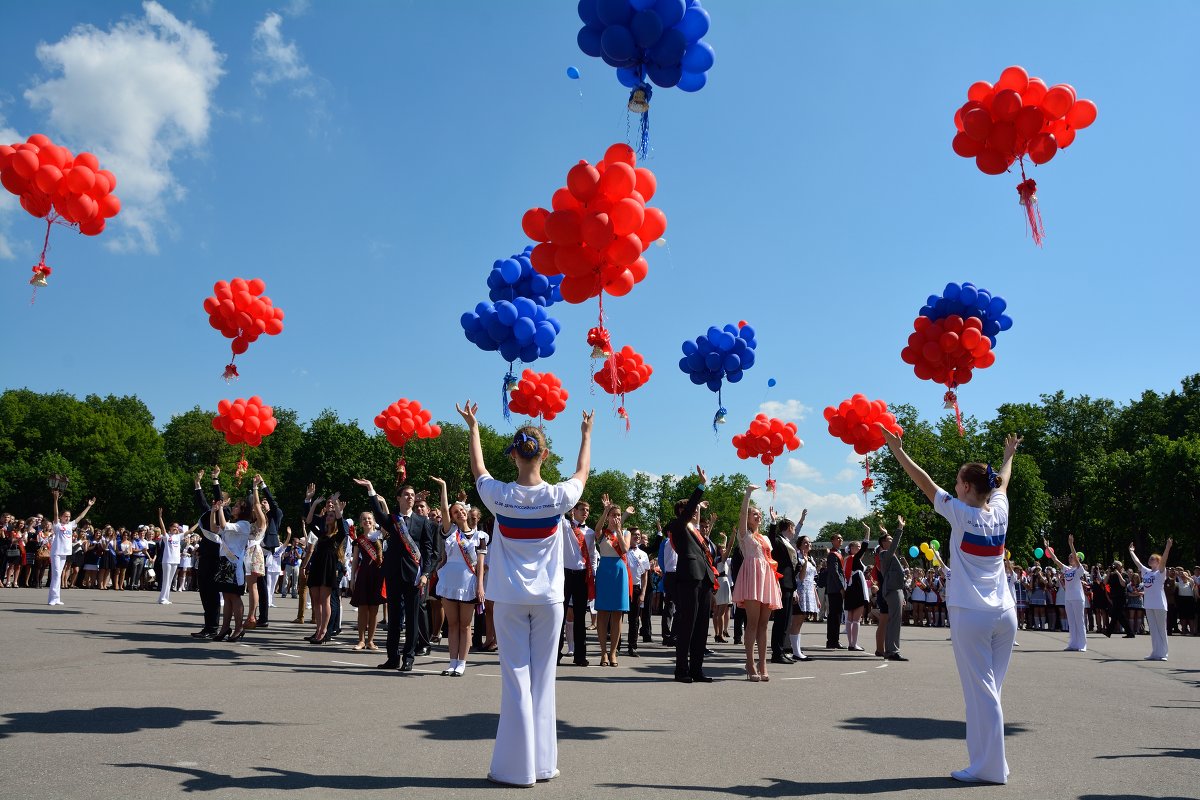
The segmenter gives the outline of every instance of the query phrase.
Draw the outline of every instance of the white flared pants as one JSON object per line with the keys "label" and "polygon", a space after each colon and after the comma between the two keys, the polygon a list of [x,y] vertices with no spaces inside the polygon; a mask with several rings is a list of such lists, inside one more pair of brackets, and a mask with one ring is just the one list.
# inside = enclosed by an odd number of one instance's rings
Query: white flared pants
{"label": "white flared pants", "polygon": [[67,558],[65,555],[52,555],[50,561],[50,572],[48,600],[48,605],[53,605],[61,602],[61,587],[62,575]]}
{"label": "white flared pants", "polygon": [[1017,628],[1016,610],[998,611],[968,609],[955,606],[951,613],[952,644],[964,696],[968,755],[970,763],[966,771],[975,778],[996,783],[1006,783],[1009,772],[1005,754],[1003,713],[1001,699],[1003,685],[1011,657]]}

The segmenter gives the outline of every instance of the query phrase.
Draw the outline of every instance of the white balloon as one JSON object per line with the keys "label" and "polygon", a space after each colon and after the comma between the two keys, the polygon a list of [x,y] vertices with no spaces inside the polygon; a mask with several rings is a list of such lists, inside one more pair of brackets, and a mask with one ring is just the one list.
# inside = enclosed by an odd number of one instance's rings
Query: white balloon
{"label": "white balloon", "polygon": [[656,246],[661,247],[666,246],[667,242],[665,238],[660,238],[655,241]]}

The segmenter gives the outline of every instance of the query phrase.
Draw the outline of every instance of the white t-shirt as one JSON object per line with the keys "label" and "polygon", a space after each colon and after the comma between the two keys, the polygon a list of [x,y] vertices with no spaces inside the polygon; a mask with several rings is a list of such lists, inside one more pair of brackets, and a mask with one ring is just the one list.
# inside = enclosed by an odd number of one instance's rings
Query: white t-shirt
{"label": "white t-shirt", "polygon": [[661,549],[662,557],[660,565],[665,573],[674,573],[677,571],[678,555],[670,541],[669,537],[664,535],[664,543]]}
{"label": "white t-shirt", "polygon": [[631,548],[628,553],[628,558],[634,585],[639,586],[642,582],[642,577],[650,570],[649,557],[639,548]]}
{"label": "white t-shirt", "polygon": [[[574,533],[574,521],[568,516],[563,518],[564,534],[562,539],[563,547],[564,569],[584,570],[587,566]],[[582,528],[585,546],[594,565],[595,555],[595,532],[584,524]]]}
{"label": "white t-shirt", "polygon": [[1165,611],[1167,607],[1162,573],[1142,567],[1141,571],[1144,609]]}
{"label": "white t-shirt", "polygon": [[160,546],[163,547],[163,563],[168,565],[173,564],[178,565],[180,562],[180,544],[183,534],[167,534],[160,539]]}
{"label": "white t-shirt", "polygon": [[477,479],[477,491],[483,503],[495,517],[488,556],[487,596],[497,602],[530,605],[562,603],[564,599],[563,550],[561,517],[575,506],[582,494],[583,484],[574,478],[555,485],[545,483],[529,486],[499,482],[486,473]]}
{"label": "white t-shirt", "polygon": [[1066,600],[1076,603],[1083,603],[1085,596],[1083,581],[1087,575],[1086,568],[1065,566],[1062,572],[1062,577],[1065,584],[1065,589],[1061,590],[1057,600]]}
{"label": "white t-shirt", "polygon": [[935,510],[951,524],[951,546],[957,578],[951,585],[948,581],[946,602],[948,606],[979,610],[1004,611],[1015,607],[1015,601],[1008,591],[1004,565],[1005,543],[1009,512],[1008,496],[997,490],[990,494],[987,508],[974,508],[951,496],[940,488],[934,501]]}
{"label": "white t-shirt", "polygon": [[60,557],[72,555],[72,540],[73,534],[76,528],[76,523],[70,521],[64,525],[55,521],[52,527],[53,535],[52,533],[51,555]]}

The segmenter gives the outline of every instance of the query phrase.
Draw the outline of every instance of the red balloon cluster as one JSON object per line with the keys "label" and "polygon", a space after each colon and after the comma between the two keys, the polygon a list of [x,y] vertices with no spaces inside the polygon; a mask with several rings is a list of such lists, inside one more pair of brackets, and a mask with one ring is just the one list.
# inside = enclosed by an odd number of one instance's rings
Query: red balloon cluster
{"label": "red balloon cluster", "polygon": [[525,368],[516,387],[512,390],[508,407],[512,412],[533,417],[541,417],[547,421],[552,420],[565,409],[568,393],[562,386],[560,379],[550,372],[540,373]]}
{"label": "red balloon cluster", "polygon": [[205,298],[203,305],[205,312],[209,314],[210,325],[232,341],[231,348],[234,355],[242,354],[261,334],[276,335],[283,330],[284,311],[274,306],[270,298],[263,295],[265,284],[260,278],[251,279],[235,278],[231,281],[218,281],[214,286],[214,295]]}
{"label": "red balloon cluster", "polygon": [[877,424],[881,424],[889,431],[898,436],[903,436],[903,429],[896,421],[895,416],[888,411],[886,403],[881,400],[868,400],[865,395],[859,393],[837,405],[824,408],[824,415],[830,434],[853,446],[856,453],[865,455],[878,449],[884,445],[883,435]]}
{"label": "red balloon cluster", "polygon": [[656,178],[650,170],[636,165],[636,154],[627,144],[614,144],[607,150],[603,159],[594,166],[582,160],[568,171],[567,185],[554,192],[551,210],[533,207],[524,214],[521,226],[528,237],[538,242],[531,255],[534,270],[548,276],[562,274],[561,294],[568,303],[581,303],[604,292],[616,296],[626,295],[649,271],[643,252],[665,232],[667,221],[661,209],[646,207],[656,190]]}
{"label": "red balloon cluster", "polygon": [[92,153],[84,152],[74,155],[66,148],[55,144],[44,134],[34,134],[25,142],[12,145],[0,145],[0,183],[11,193],[18,196],[22,207],[35,218],[47,218],[53,212],[68,223],[79,227],[81,233],[94,237],[102,232],[108,219],[120,212],[121,204],[117,196],[112,194],[117,182],[112,172],[100,168],[98,160]]}
{"label": "red balloon cluster", "polygon": [[751,423],[746,433],[734,435],[731,442],[737,449],[737,455],[740,459],[759,458],[763,464],[769,466],[786,450],[793,451],[801,447],[803,443],[798,437],[796,424],[762,414],[758,414]]}
{"label": "red balloon cluster", "polygon": [[1030,77],[1026,70],[1018,66],[1010,66],[1004,70],[995,85],[982,81],[972,84],[967,93],[968,101],[955,112],[954,121],[957,131],[952,143],[955,153],[966,158],[974,158],[979,170],[990,175],[1003,174],[1014,161],[1027,155],[1037,165],[1051,160],[1059,149],[1068,147],[1075,139],[1076,132],[1092,124],[1097,117],[1097,107],[1091,100],[1077,99],[1075,89],[1069,84],[1060,84],[1050,87],[1039,77]]}
{"label": "red balloon cluster", "polygon": [[989,340],[982,332],[982,321],[977,317],[964,318],[958,315],[951,315],[937,322],[923,316],[915,318],[914,329],[901,353],[902,361],[913,366],[915,375],[922,380],[931,380],[951,388],[968,383],[972,379],[972,369],[984,369],[993,365],[996,359]]}
{"label": "red balloon cluster", "polygon": [[247,400],[240,398],[230,401],[223,398],[218,404],[218,415],[211,420],[213,428],[224,433],[226,442],[231,445],[242,444],[255,447],[261,444],[263,437],[270,435],[276,429],[276,420],[271,406],[264,405],[261,397],[256,395]]}
{"label": "red balloon cluster", "polygon": [[623,395],[636,390],[646,383],[653,373],[652,367],[644,361],[643,356],[639,354],[631,347],[627,345],[620,350],[614,353],[602,368],[595,373],[594,380],[606,393]]}
{"label": "red balloon cluster", "polygon": [[422,408],[419,402],[402,398],[391,404],[374,418],[375,425],[384,431],[390,444],[403,448],[411,438],[425,439],[438,437],[442,433],[440,426],[431,423],[432,415],[430,411]]}

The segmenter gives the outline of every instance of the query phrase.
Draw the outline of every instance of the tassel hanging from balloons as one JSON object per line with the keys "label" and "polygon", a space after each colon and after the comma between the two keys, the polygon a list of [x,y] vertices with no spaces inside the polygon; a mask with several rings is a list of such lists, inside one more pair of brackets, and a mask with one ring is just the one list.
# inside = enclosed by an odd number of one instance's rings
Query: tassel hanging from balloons
{"label": "tassel hanging from balloons", "polygon": [[640,115],[638,142],[636,146],[637,155],[639,159],[645,159],[648,155],[650,132],[650,120],[649,116],[650,102],[653,93],[651,85],[647,82],[643,81],[631,90],[627,106],[630,112]]}
{"label": "tassel hanging from balloons", "polygon": [[1036,192],[1037,188],[1036,182],[1031,178],[1026,178],[1024,170],[1024,161],[1022,157],[1021,164],[1022,182],[1016,186],[1019,196],[1019,202],[1025,208],[1026,214],[1027,228],[1036,245],[1041,247],[1045,236],[1044,227],[1038,206],[1038,201]]}
{"label": "tassel hanging from balloons", "polygon": [[866,477],[862,482],[862,494],[866,495],[873,490],[874,482],[870,475],[869,457],[864,459],[864,465],[866,473]]}
{"label": "tassel hanging from balloons", "polygon": [[718,389],[718,409],[714,416],[712,426],[715,435],[720,431],[718,426],[727,423],[728,410],[723,405],[722,396],[722,392]]}
{"label": "tassel hanging from balloons", "polygon": [[958,385],[955,385],[945,393],[943,399],[945,409],[954,409],[957,427],[960,436],[965,436],[965,430],[962,420],[962,415],[955,389]]}
{"label": "tassel hanging from balloons", "polygon": [[518,381],[517,377],[513,371],[513,363],[510,361],[508,371],[504,377],[503,381],[501,394],[503,415],[506,422],[511,423],[512,419],[508,403],[508,393],[517,387]]}

